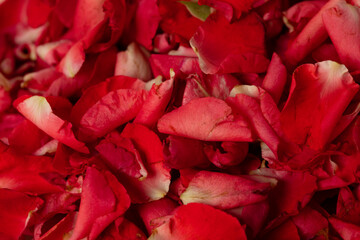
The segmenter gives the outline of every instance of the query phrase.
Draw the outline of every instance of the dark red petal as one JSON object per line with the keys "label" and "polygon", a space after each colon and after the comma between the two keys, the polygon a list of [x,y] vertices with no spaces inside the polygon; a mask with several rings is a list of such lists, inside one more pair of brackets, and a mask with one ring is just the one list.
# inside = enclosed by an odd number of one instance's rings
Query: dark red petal
{"label": "dark red petal", "polygon": [[147,172],[143,164],[140,154],[137,150],[132,142],[129,138],[122,137],[118,132],[112,132],[105,137],[107,138],[103,140],[96,146],[96,150],[100,153],[101,156],[114,172],[121,172],[135,178],[143,179],[147,177]]}
{"label": "dark red petal", "polygon": [[307,172],[281,171],[273,169],[261,168],[253,172],[253,174],[277,179],[278,182],[275,188],[270,192],[269,197],[270,204],[271,208],[270,213],[273,217],[279,217],[281,213],[288,214],[292,214],[297,213],[299,207],[304,207],[309,201],[311,197],[317,188],[316,178]]}
{"label": "dark red petal", "polygon": [[321,230],[326,231],[325,229],[328,228],[328,223],[327,219],[314,209],[310,207],[305,207],[305,208],[301,210],[299,214],[296,216],[292,217],[292,220],[298,229],[299,235],[304,239],[311,239],[317,235]]}
{"label": "dark red petal", "polygon": [[[265,52],[264,37],[264,29],[262,24],[257,15],[253,13],[245,16],[239,20],[231,24],[220,14],[216,13],[209,16],[204,23],[199,28],[190,41],[190,43],[199,57],[200,65],[202,71],[208,74],[221,73],[248,72],[264,72],[268,64],[268,60],[264,56]],[[225,36],[232,36],[230,38]]]}
{"label": "dark red petal", "polygon": [[187,40],[191,38],[199,25],[201,24],[201,20],[194,17],[190,14],[184,5],[176,1],[172,0],[159,0],[158,3],[159,7],[159,11],[161,18],[160,26],[163,31],[170,34],[176,34]]}
{"label": "dark red petal", "polygon": [[178,204],[172,200],[168,198],[162,198],[162,199],[139,205],[137,209],[138,209],[140,215],[144,223],[149,234],[151,234],[153,229],[158,226],[154,226],[152,220],[172,214],[173,210],[178,206]]}
{"label": "dark red petal", "polygon": [[42,202],[41,198],[34,197],[30,197],[24,194],[19,192],[1,188],[0,191],[0,238],[3,239],[19,239],[19,238],[26,227],[33,212],[35,212],[40,206]]}
{"label": "dark red petal", "polygon": [[201,141],[193,139],[179,137],[171,135],[167,139],[167,144],[169,145],[164,146],[165,164],[171,168],[180,169],[201,166],[205,166],[209,164],[203,149],[205,147]]}

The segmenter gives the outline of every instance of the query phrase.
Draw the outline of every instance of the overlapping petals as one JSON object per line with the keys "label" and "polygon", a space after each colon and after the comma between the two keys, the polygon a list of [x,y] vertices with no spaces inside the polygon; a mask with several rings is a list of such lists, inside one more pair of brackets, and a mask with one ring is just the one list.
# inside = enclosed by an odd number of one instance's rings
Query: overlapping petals
{"label": "overlapping petals", "polygon": [[303,1],[281,0],[98,0],[0,0],[0,239],[71,240],[89,239],[210,240],[236,239],[355,240],[360,238],[360,95],[359,91],[360,75],[360,3],[355,0],[321,0]]}

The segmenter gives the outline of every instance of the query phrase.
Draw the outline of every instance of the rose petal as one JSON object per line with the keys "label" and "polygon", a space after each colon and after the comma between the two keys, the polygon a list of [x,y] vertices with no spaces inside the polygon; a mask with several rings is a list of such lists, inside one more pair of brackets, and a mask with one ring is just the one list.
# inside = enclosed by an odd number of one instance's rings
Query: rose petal
{"label": "rose petal", "polygon": [[5,239],[19,239],[19,238],[26,227],[33,212],[39,208],[42,203],[42,199],[35,197],[30,197],[22,193],[2,188],[0,190],[0,227],[0,238]]}
{"label": "rose petal", "polygon": [[[264,39],[264,29],[262,24],[257,15],[252,12],[239,20],[229,24],[225,18],[220,14],[215,13],[209,16],[205,22],[199,28],[190,41],[192,47],[199,57],[200,66],[203,72],[207,74],[222,73],[247,72],[261,72],[265,71],[269,61],[264,56],[265,52]],[[225,36],[232,36],[231,38],[223,37]]]}
{"label": "rose petal", "polygon": [[339,220],[333,217],[329,218],[329,221],[332,226],[336,231],[342,238],[344,240],[352,240],[359,239],[360,237],[360,227],[356,225]]}
{"label": "rose petal", "polygon": [[146,127],[139,124],[127,124],[121,135],[126,138],[130,138],[143,158],[143,162],[148,174],[146,178],[140,181],[138,179],[129,177],[124,175],[119,176],[130,196],[133,203],[142,203],[163,198],[168,193],[170,182],[170,170],[163,165],[164,157],[162,151],[162,145],[157,135]]}
{"label": "rose petal", "polygon": [[86,172],[86,176],[84,181],[79,212],[73,233],[70,239],[80,239],[89,235],[90,239],[94,239],[113,221],[124,213],[130,205],[130,200],[123,186],[118,182],[114,176],[109,173],[103,174],[94,168],[88,167]]}
{"label": "rose petal", "polygon": [[267,198],[267,195],[271,188],[270,183],[262,183],[240,176],[235,176],[227,174],[205,171],[201,171],[195,175],[190,182],[186,190],[181,194],[180,198],[185,205],[194,202],[203,203],[222,209],[228,209],[236,207],[243,206],[262,201]]}
{"label": "rose petal", "polygon": [[231,239],[243,240],[247,239],[243,229],[239,222],[232,216],[204,204],[193,203],[179,207],[175,210],[174,215],[169,220],[169,221],[157,228],[148,240],[164,240],[173,239],[179,240],[192,239],[190,238],[201,240],[219,240],[224,239],[233,240]]}
{"label": "rose petal", "polygon": [[140,90],[145,86],[142,81],[128,77],[122,76],[111,78],[106,81],[90,87],[82,96],[72,110],[72,118],[75,125],[79,126],[79,138],[88,141],[92,140],[95,138],[100,137],[113,130],[117,127],[133,119],[141,108],[147,94],[144,90]]}
{"label": "rose petal", "polygon": [[118,52],[116,62],[115,71],[115,75],[120,75],[127,76],[140,79],[144,81],[149,81],[152,76],[150,66],[147,58],[143,52],[136,43],[132,43],[128,45],[126,51]]}
{"label": "rose petal", "polygon": [[72,124],[62,119],[55,114],[47,99],[45,97],[37,96],[24,96],[17,99],[14,103],[14,105],[20,113],[21,113],[29,120],[46,133],[50,136],[54,138],[68,146],[80,152],[88,153],[88,150],[84,143],[77,141],[72,131]]}
{"label": "rose petal", "polygon": [[293,75],[293,79],[289,97],[281,113],[280,121],[285,134],[294,142],[298,144],[306,144],[315,149],[322,149],[327,143],[332,131],[341,117],[345,109],[360,87],[354,82],[344,65],[329,61],[325,61],[314,65],[310,64],[303,65],[297,68]]}
{"label": "rose petal", "polygon": [[357,44],[351,44],[360,40],[360,31],[358,26],[360,19],[360,9],[357,7],[347,3],[346,1],[337,1],[337,3],[332,6],[322,13],[322,20],[331,40],[335,47],[341,61],[345,65],[351,70],[356,70],[360,69],[360,48]]}
{"label": "rose petal", "polygon": [[174,83],[174,77],[168,80],[159,84],[154,83],[151,88],[149,92],[148,96],[142,107],[135,118],[134,123],[139,123],[146,126],[150,127],[150,128],[155,126],[158,120],[163,114],[165,110],[168,105],[173,91]]}
{"label": "rose petal", "polygon": [[194,99],[187,104],[171,112],[164,115],[158,122],[158,128],[160,132],[174,135],[208,141],[252,141],[253,137],[250,129],[245,121],[232,114],[232,109],[224,101],[214,98],[209,97],[205,98]]}

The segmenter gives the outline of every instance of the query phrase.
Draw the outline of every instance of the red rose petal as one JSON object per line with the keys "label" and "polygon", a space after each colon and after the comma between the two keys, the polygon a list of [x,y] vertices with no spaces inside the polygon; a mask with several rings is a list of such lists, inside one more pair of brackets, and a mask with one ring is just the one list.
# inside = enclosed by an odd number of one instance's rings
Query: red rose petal
{"label": "red rose petal", "polygon": [[340,59],[343,64],[347,66],[351,70],[356,70],[360,69],[360,47],[356,44],[351,44],[360,40],[360,31],[358,26],[360,17],[360,11],[358,7],[347,3],[346,1],[337,1],[336,4],[322,13],[322,19],[325,27],[336,49]]}
{"label": "red rose petal", "polygon": [[164,115],[158,122],[158,128],[160,132],[185,137],[208,141],[252,141],[253,138],[252,133],[247,124],[244,120],[232,114],[232,109],[224,101],[214,98],[208,97],[204,98],[194,99],[187,104],[171,112]]}
{"label": "red rose petal", "polygon": [[95,138],[103,136],[113,130],[117,127],[127,122],[136,117],[142,106],[147,94],[142,88],[144,83],[139,80],[123,76],[119,76],[93,86],[86,91],[74,107],[72,113],[72,118],[76,125],[79,124],[79,138],[88,141]]}
{"label": "red rose petal", "polygon": [[270,191],[271,187],[269,183],[262,183],[240,176],[236,176],[227,174],[205,171],[199,171],[191,180],[186,190],[181,194],[180,198],[184,204],[186,204],[194,202],[203,203],[222,209],[228,209],[236,207],[243,206],[262,201],[267,198],[267,193]]}
{"label": "red rose petal", "polygon": [[358,85],[354,83],[353,79],[344,66],[334,62],[326,61],[314,65],[310,64],[303,65],[295,70],[289,97],[285,106],[281,113],[280,121],[285,134],[294,142],[298,144],[306,144],[315,149],[322,149],[327,143],[332,131],[341,117],[346,107],[359,89]]}
{"label": "red rose petal", "polygon": [[149,240],[164,240],[168,239],[181,240],[189,239],[208,240],[220,240],[224,239],[233,240],[245,240],[247,239],[243,229],[237,219],[219,210],[213,208],[204,204],[193,203],[179,207],[174,211],[174,215],[169,220],[169,221],[158,227],[150,237]]}
{"label": "red rose petal", "polygon": [[[190,41],[190,43],[199,57],[200,66],[203,72],[207,74],[222,73],[245,72],[262,72],[266,70],[269,61],[264,57],[265,52],[264,39],[264,29],[261,22],[256,14],[252,13],[234,22],[230,26],[224,17],[219,14],[212,14],[199,28]],[[230,38],[225,36],[233,36]]]}
{"label": "red rose petal", "polygon": [[151,88],[149,92],[148,96],[142,107],[135,118],[134,123],[138,123],[142,124],[151,128],[155,126],[158,120],[164,113],[166,108],[169,103],[173,90],[174,83],[174,79],[172,78],[168,80],[159,84],[154,83]]}
{"label": "red rose petal", "polygon": [[142,159],[145,167],[148,172],[147,178],[141,180],[125,176],[119,176],[134,203],[142,203],[163,198],[168,193],[170,182],[170,170],[163,165],[164,157],[162,151],[162,145],[157,135],[146,127],[139,124],[127,124],[121,135],[126,138],[131,139],[139,152],[144,158]]}
{"label": "red rose petal", "polygon": [[23,155],[11,148],[9,148],[5,145],[1,143],[0,164],[0,169],[2,169],[2,173],[0,177],[0,184],[1,188],[5,188],[24,192],[28,192],[36,194],[42,194],[47,193],[58,192],[62,190],[62,188],[58,186],[52,184],[45,179],[41,174],[46,173],[54,173],[56,172],[52,165],[51,158],[48,157],[32,156]]}
{"label": "red rose petal", "polygon": [[84,181],[80,207],[73,234],[70,239],[80,239],[90,235],[90,239],[95,239],[109,224],[126,211],[130,204],[130,200],[123,186],[118,182],[114,176],[109,173],[104,174],[93,168],[89,167],[86,172],[86,176]]}
{"label": "red rose petal", "polygon": [[34,197],[30,197],[22,193],[2,188],[0,190],[0,226],[0,238],[5,239],[18,239],[21,235],[28,223],[29,217],[31,217],[33,211],[36,211],[40,206],[42,202],[41,198]]}
{"label": "red rose petal", "polygon": [[58,140],[68,146],[80,152],[88,153],[88,150],[84,143],[77,141],[72,131],[72,124],[62,119],[54,113],[52,108],[47,99],[43,97],[39,96],[25,96],[14,101],[14,105],[20,113],[21,113],[29,120],[46,133],[50,136]]}

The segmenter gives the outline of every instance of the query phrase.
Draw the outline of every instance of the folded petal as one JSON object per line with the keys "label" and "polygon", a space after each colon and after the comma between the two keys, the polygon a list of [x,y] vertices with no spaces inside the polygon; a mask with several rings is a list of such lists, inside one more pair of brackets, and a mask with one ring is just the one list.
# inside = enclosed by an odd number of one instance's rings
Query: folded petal
{"label": "folded petal", "polygon": [[144,126],[139,124],[127,124],[121,135],[122,136],[131,140],[142,157],[144,166],[148,173],[146,178],[140,180],[136,178],[125,176],[127,175],[118,175],[127,190],[133,203],[142,203],[163,198],[168,193],[170,182],[170,169],[164,166],[164,159],[161,142],[159,138],[155,133]]}
{"label": "folded petal", "polygon": [[155,126],[159,118],[163,115],[172,95],[174,84],[174,77],[168,80],[159,84],[155,83],[152,86],[150,90],[147,98],[142,107],[135,118],[134,123],[138,123],[142,124],[151,128],[151,127]]}
{"label": "folded petal", "polygon": [[281,113],[280,121],[285,134],[294,142],[298,144],[306,144],[316,150],[321,149],[327,144],[333,130],[348,105],[357,92],[359,87],[353,80],[351,76],[348,72],[345,66],[331,61],[325,61],[314,65],[310,64],[306,64],[297,68],[294,73],[289,97]]}
{"label": "folded petal", "polygon": [[[288,67],[293,68],[312,51],[319,46],[325,41],[328,36],[327,32],[322,19],[322,13],[326,11],[333,6],[338,2],[343,0],[330,0],[323,7],[321,3],[315,4],[311,7],[315,7],[315,11],[317,14],[311,18],[311,19],[300,32],[287,43],[281,48],[283,48],[280,54],[284,62]],[[311,17],[311,10],[306,14]],[[316,9],[320,6],[322,6],[319,11]]]}
{"label": "folded petal", "polygon": [[156,0],[139,0],[138,7],[135,14],[134,27],[134,31],[136,41],[141,44],[145,47],[150,50],[152,49],[152,40],[157,30],[160,20],[160,15]]}
{"label": "folded petal", "polygon": [[144,81],[149,81],[152,76],[150,66],[147,58],[144,53],[136,43],[130,43],[125,51],[119,52],[117,55],[115,70],[115,75],[120,75],[127,76],[143,80]]}
{"label": "folded petal", "polygon": [[48,99],[44,97],[38,96],[24,96],[17,99],[14,103],[14,105],[21,114],[22,114],[30,121],[50,136],[54,138],[68,146],[80,152],[88,153],[88,150],[84,143],[78,141],[75,137],[72,130],[72,124],[61,118],[55,114],[52,107],[49,103]]}
{"label": "folded petal", "polygon": [[139,205],[137,209],[144,223],[149,234],[151,234],[154,228],[158,227],[154,225],[153,220],[159,218],[166,216],[171,215],[174,210],[178,207],[178,204],[174,201],[168,198],[162,198],[162,199]]}

